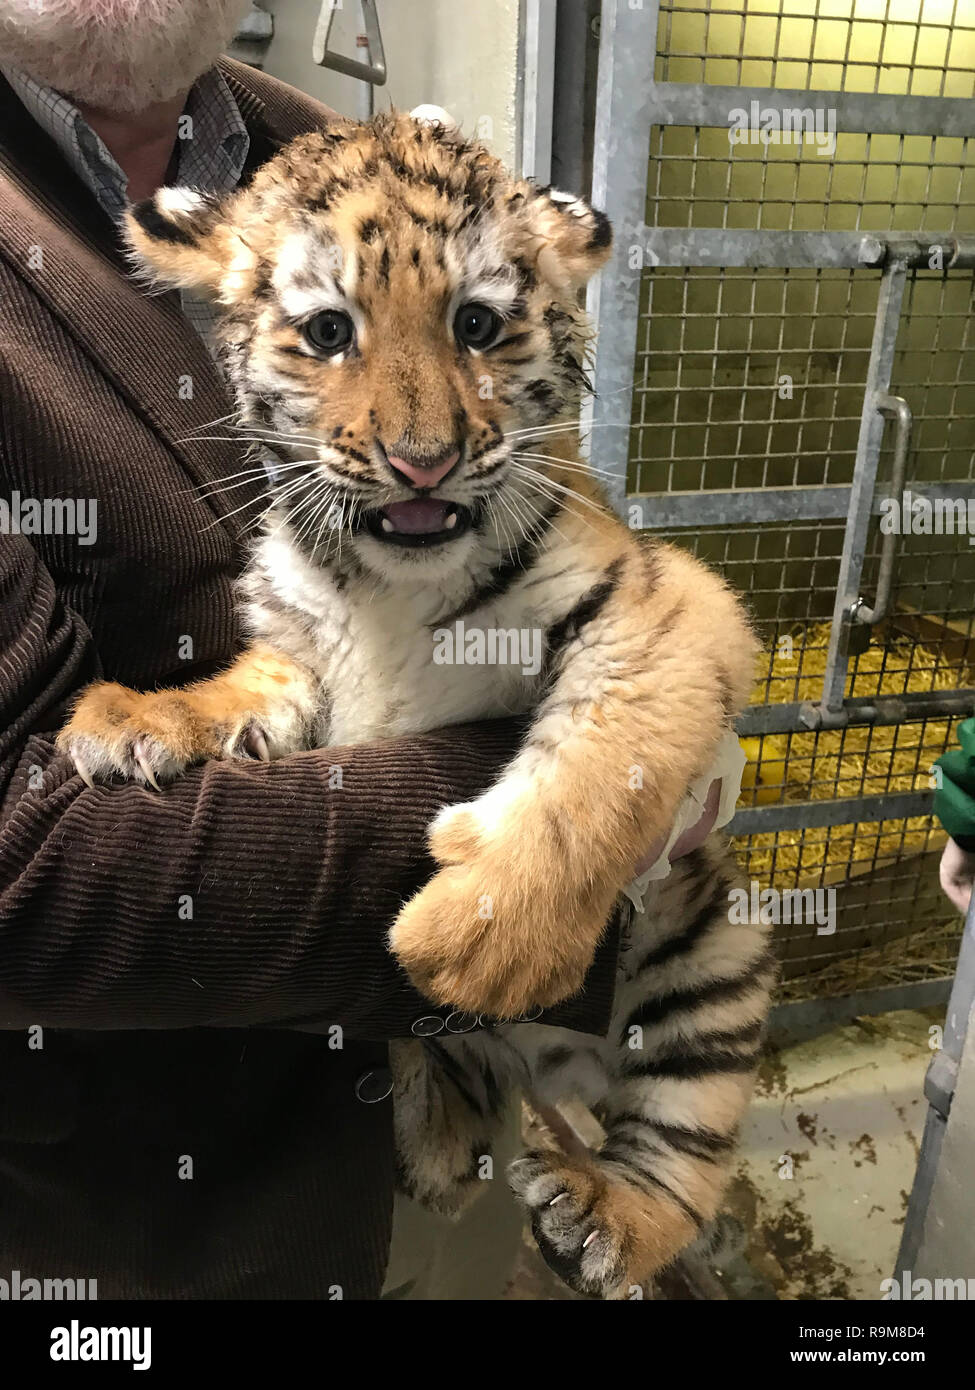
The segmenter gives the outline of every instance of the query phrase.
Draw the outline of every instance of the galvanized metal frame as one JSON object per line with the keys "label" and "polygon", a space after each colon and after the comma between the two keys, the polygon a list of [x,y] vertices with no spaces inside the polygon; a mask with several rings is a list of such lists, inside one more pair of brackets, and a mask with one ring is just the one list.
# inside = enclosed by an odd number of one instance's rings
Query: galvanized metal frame
{"label": "galvanized metal frame", "polygon": [[544,186],[551,182],[555,58],[556,48],[556,0],[522,0],[519,17],[519,100],[518,172]]}
{"label": "galvanized metal frame", "polygon": [[[592,201],[606,212],[616,231],[617,253],[589,288],[586,307],[596,326],[598,347],[593,378],[595,395],[583,414],[591,463],[601,470],[614,503],[621,509],[657,501],[653,494],[627,496],[625,450],[621,447],[630,423],[641,281],[644,266],[701,266],[807,268],[863,268],[888,262],[890,284],[903,281],[893,268],[928,264],[932,246],[950,249],[945,268],[975,266],[975,239],[944,235],[876,235],[853,232],[651,228],[644,221],[647,155],[653,126],[726,126],[731,110],[757,100],[774,111],[825,104],[837,112],[837,129],[877,133],[975,136],[975,100],[936,97],[889,97],[884,95],[657,82],[652,72],[660,3],[653,0],[633,9],[628,0],[602,0],[592,187]],[[633,247],[642,248],[642,264],[631,265]],[[707,507],[709,494],[694,494]],[[666,506],[671,498],[661,493],[659,502]],[[692,524],[703,524],[699,510]]]}
{"label": "galvanized metal frame", "polygon": [[648,42],[655,45],[659,4],[654,0],[644,9],[631,9],[625,0],[602,0],[592,183],[592,203],[605,211],[615,230],[616,250],[602,273],[589,283],[586,308],[596,326],[598,347],[593,378],[594,394],[585,407],[582,424],[591,434],[589,450],[592,465],[601,469],[610,498],[621,511],[626,505],[626,460],[624,443],[630,420],[642,266],[633,268],[621,248],[642,229],[646,192],[646,165],[652,127],[659,108],[655,93]]}
{"label": "galvanized metal frame", "polygon": [[975,895],[968,912],[956,970],[949,998],[941,1046],[929,1066],[924,1089],[929,1105],[918,1164],[906,1215],[895,1271],[897,1279],[914,1267],[921,1245],[930,1200],[939,1164],[942,1146],[967,1035],[975,1007]]}
{"label": "galvanized metal frame", "polygon": [[869,362],[851,498],[836,595],[821,704],[809,708],[807,722],[809,727],[831,726],[842,713],[850,632],[860,600],[860,588],[884,427],[883,404],[888,397],[907,274],[907,262],[896,257],[889,260],[883,272]]}
{"label": "galvanized metal frame", "polygon": [[591,184],[592,128],[595,98],[595,66],[598,55],[599,0],[557,0],[554,62],[551,169],[551,182],[560,189],[581,192]]}
{"label": "galvanized metal frame", "polygon": [[628,241],[645,247],[648,264],[658,267],[712,266],[762,268],[849,268],[880,267],[887,259],[900,261],[911,268],[929,265],[934,248],[949,252],[944,261],[947,268],[975,268],[975,237],[959,237],[953,234],[865,233],[861,231],[799,231],[750,229],[649,227],[643,222],[642,210]]}
{"label": "galvanized metal frame", "polygon": [[[850,697],[844,702],[845,726],[869,725],[875,727],[897,725],[909,720],[921,720],[927,718],[965,718],[975,707],[975,688],[965,687],[960,689],[925,692],[906,692],[897,697],[879,698]],[[759,737],[770,734],[782,734],[809,729],[805,703],[791,702],[751,706],[738,718],[737,731],[741,737]]]}
{"label": "galvanized metal frame", "polygon": [[769,1038],[772,1044],[780,1047],[803,1041],[819,1034],[827,1027],[844,1024],[852,1017],[870,1016],[903,1009],[921,1009],[948,1004],[953,981],[951,976],[896,986],[882,986],[841,997],[787,1002],[773,1006],[769,1021]]}
{"label": "galvanized metal frame", "polygon": [[[656,41],[659,0],[634,9],[627,0],[602,0],[592,197],[615,226],[618,252],[590,288],[587,306],[598,330],[593,397],[583,414],[590,461],[601,473],[615,506],[648,529],[848,517],[822,701],[805,711],[804,727],[833,727],[846,722],[842,712],[849,628],[870,614],[859,593],[869,524],[878,507],[874,494],[895,345],[908,268],[930,265],[935,248],[946,268],[975,268],[975,238],[925,234],[866,235],[858,232],[651,228],[644,223],[647,153],[653,125],[727,125],[730,111],[757,100],[767,111],[826,105],[836,111],[838,130],[975,136],[975,102],[961,99],[717,86],[659,82],[647,73],[648,44]],[[853,482],[850,487],[792,488],[628,495],[624,441],[630,424],[640,285],[646,265],[807,268],[881,268],[881,285]],[[957,496],[972,495],[975,484],[954,487]]]}
{"label": "galvanized metal frame", "polygon": [[[616,254],[589,291],[587,306],[597,328],[593,400],[585,410],[583,424],[590,461],[600,471],[615,506],[635,525],[654,530],[849,519],[841,560],[823,696],[815,707],[800,703],[750,708],[740,723],[740,733],[798,732],[806,729],[861,724],[899,724],[903,719],[967,714],[975,707],[975,690],[932,691],[895,700],[843,700],[849,639],[855,624],[880,615],[861,591],[869,523],[880,507],[874,492],[886,418],[892,411],[900,418],[899,463],[906,464],[905,426],[910,404],[889,398],[894,345],[909,270],[933,265],[932,248],[942,249],[937,263],[951,270],[975,267],[975,238],[945,234],[751,230],[647,226],[647,161],[655,126],[724,127],[731,111],[758,100],[766,111],[826,106],[836,113],[836,132],[975,137],[975,100],[658,82],[653,76],[660,1],[602,0],[592,187],[593,201],[606,211],[616,231]],[[646,268],[720,268],[849,269],[879,279],[880,289],[853,479],[849,486],[808,486],[628,493],[627,473],[642,282]],[[917,792],[816,802],[757,805],[739,813],[729,829],[741,835],[920,816],[930,812],[931,793]],[[975,482],[946,484],[936,495],[975,496]],[[933,492],[931,482],[906,483],[917,496]],[[888,546],[885,580],[890,577],[892,554]]]}
{"label": "galvanized metal frame", "polygon": [[[675,492],[633,495],[626,498],[627,508],[634,508],[640,519],[639,529],[667,531],[693,527],[722,526],[760,522],[843,520],[850,514],[854,488],[850,485],[823,485],[819,486],[754,489],[722,489],[699,492]],[[916,497],[930,499],[947,497],[944,489],[936,489],[928,482],[906,481],[904,485]],[[965,481],[950,484],[951,496],[960,499],[975,499],[975,482]],[[871,515],[880,516],[882,498],[872,497],[870,503]]]}
{"label": "galvanized metal frame", "polygon": [[784,829],[840,826],[860,822],[880,822],[930,814],[933,801],[933,792],[913,792],[870,795],[847,798],[756,806],[739,810],[728,825],[728,833],[734,836],[745,836]]}
{"label": "galvanized metal frame", "polygon": [[[747,108],[755,101],[765,110],[827,109],[835,113],[837,131],[869,131],[876,134],[965,136],[973,134],[971,99],[915,95],[904,96],[846,91],[768,88],[654,81],[652,85],[653,124],[724,127],[730,110]],[[653,31],[656,36],[657,0],[651,0],[641,13],[653,12]]]}

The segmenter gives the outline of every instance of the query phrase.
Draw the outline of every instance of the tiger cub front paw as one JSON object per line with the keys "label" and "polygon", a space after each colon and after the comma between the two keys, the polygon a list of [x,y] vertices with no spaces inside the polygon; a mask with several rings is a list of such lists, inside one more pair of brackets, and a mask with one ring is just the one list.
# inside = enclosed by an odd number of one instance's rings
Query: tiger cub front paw
{"label": "tiger cub front paw", "polygon": [[116,775],[159,789],[161,783],[179,777],[191,764],[211,758],[234,758],[270,760],[266,736],[256,718],[249,714],[221,717],[218,711],[207,708],[209,702],[193,691],[171,690],[141,693],[114,683],[102,682],[87,688],[76,705],[70,720],[58,736],[57,746],[71,757],[80,776],[90,785]]}
{"label": "tiger cub front paw", "polygon": [[579,884],[560,861],[547,826],[505,803],[505,815],[496,815],[497,793],[490,793],[479,801],[445,808],[435,820],[429,836],[431,853],[442,868],[401,910],[390,933],[391,948],[419,991],[431,1000],[469,1012],[514,1019],[569,998],[580,989],[611,911],[613,891],[601,895],[587,880]]}

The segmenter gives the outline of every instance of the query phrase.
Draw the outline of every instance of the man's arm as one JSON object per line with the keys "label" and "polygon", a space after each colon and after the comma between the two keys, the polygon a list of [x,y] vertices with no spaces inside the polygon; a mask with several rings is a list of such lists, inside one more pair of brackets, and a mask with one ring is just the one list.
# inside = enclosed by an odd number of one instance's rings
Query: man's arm
{"label": "man's arm", "polygon": [[[88,789],[52,743],[71,696],[99,670],[85,624],[58,602],[52,580],[26,539],[0,537],[0,1025],[114,1029],[260,1025],[317,1030],[336,1023],[352,1036],[380,1039],[409,1035],[415,1020],[434,1011],[412,987],[386,948],[386,933],[399,908],[429,877],[434,867],[425,850],[427,829],[440,807],[484,792],[520,744],[521,728],[515,721],[495,721],[377,745],[309,752],[272,764],[208,762],[160,794],[131,785]],[[615,939],[611,934],[601,951],[580,1001],[545,1017],[589,1030],[604,1029],[615,980]]]}

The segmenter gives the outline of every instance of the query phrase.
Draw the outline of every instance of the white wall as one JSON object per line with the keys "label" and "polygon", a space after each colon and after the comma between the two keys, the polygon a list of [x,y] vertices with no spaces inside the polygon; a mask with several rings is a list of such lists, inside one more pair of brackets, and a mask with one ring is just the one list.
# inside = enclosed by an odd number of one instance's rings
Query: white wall
{"label": "white wall", "polygon": [[[477,133],[511,168],[515,162],[519,0],[376,0],[389,75],[386,86],[375,89],[376,111],[391,105],[406,110],[424,102],[446,107],[467,134]],[[357,82],[314,64],[310,52],[321,0],[263,0],[263,7],[273,14],[275,34],[263,66],[267,72],[296,86],[346,114],[358,115]],[[340,0],[329,45],[348,56],[356,57],[355,38],[359,28],[359,0]]]}

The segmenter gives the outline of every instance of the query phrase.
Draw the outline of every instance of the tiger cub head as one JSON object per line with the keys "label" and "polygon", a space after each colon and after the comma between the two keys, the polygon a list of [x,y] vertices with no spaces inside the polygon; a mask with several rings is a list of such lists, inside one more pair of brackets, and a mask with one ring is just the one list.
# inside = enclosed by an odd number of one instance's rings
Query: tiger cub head
{"label": "tiger cub head", "polygon": [[164,188],[129,212],[125,231],[136,266],[156,285],[204,292],[218,304],[222,357],[234,388],[244,433],[266,440],[277,461],[271,483],[277,521],[314,564],[351,564],[389,578],[437,578],[512,550],[557,503],[558,491],[545,476],[545,441],[565,438],[556,423],[574,421],[586,379],[587,328],[579,290],[610,253],[610,224],[584,200],[512,177],[497,159],[453,128],[390,113],[363,124],[339,119],[325,131],[302,135],[262,166],[248,186],[222,198],[186,188]]}

